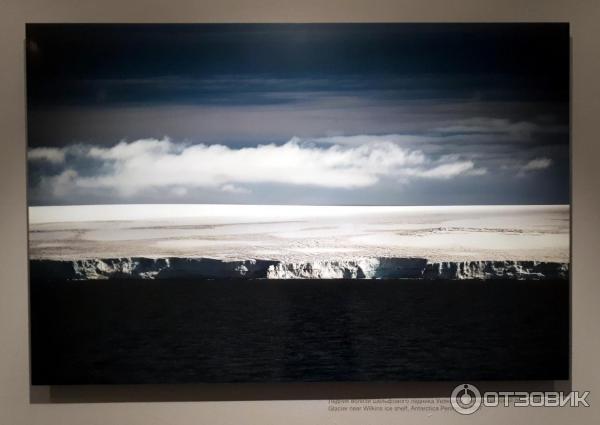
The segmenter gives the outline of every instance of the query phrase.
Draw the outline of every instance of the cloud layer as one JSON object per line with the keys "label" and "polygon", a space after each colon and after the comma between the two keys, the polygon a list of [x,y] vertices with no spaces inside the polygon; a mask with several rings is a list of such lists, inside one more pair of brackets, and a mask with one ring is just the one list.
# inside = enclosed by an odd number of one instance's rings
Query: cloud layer
{"label": "cloud layer", "polygon": [[79,26],[66,31],[56,26],[28,27],[28,100],[29,200],[32,205],[172,202],[349,205],[412,205],[568,203],[569,199],[569,29],[563,25],[458,26],[454,25],[344,25],[238,26],[158,26],[141,31],[127,26],[93,27]]}
{"label": "cloud layer", "polygon": [[[35,148],[28,151],[29,160],[33,162],[45,161],[63,166],[62,172],[42,176],[40,185],[58,197],[74,189],[103,190],[129,197],[149,189],[172,189],[173,193],[185,196],[187,188],[202,187],[235,194],[249,193],[248,185],[269,184],[317,187],[348,190],[373,186],[383,179],[393,179],[405,183],[413,179],[449,179],[461,176],[484,175],[487,170],[457,156],[448,156],[433,160],[419,150],[404,148],[393,142],[398,136],[382,137],[360,136],[361,143],[314,143],[295,138],[282,145],[270,144],[235,149],[225,145],[190,144],[174,143],[168,139],[144,139],[131,142],[121,142],[111,147],[73,145],[61,148]],[[101,163],[95,175],[84,175],[81,169],[89,161]],[[333,141],[341,142],[337,136]]]}

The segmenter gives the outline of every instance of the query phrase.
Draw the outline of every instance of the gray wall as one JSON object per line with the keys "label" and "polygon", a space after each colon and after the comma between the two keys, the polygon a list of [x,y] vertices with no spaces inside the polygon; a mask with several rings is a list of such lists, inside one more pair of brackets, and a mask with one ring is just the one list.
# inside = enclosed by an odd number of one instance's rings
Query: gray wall
{"label": "gray wall", "polygon": [[[597,165],[600,149],[596,134],[600,113],[600,37],[597,30],[600,19],[600,1],[518,0],[295,0],[214,0],[102,0],[0,0],[0,128],[2,132],[0,159],[0,274],[0,424],[14,425],[27,424],[67,425],[72,424],[192,424],[259,423],[263,424],[328,423],[399,423],[403,421],[432,424],[470,421],[474,423],[592,423],[599,412],[596,402],[600,396],[600,368],[595,361],[600,355],[600,340],[598,336],[600,283],[597,278],[597,255],[600,251],[600,169]],[[572,386],[574,390],[591,391],[592,407],[579,409],[502,408],[482,410],[468,419],[455,414],[429,413],[329,413],[327,401],[243,401],[235,402],[201,401],[232,397],[247,399],[270,393],[262,387],[165,387],[152,389],[118,388],[56,389],[44,388],[32,390],[29,385],[28,352],[28,323],[25,174],[24,36],[25,22],[248,22],[422,21],[570,21],[572,25],[573,51],[573,328]],[[378,387],[402,395],[433,395],[440,392],[432,387],[407,384],[402,386]],[[289,394],[304,398],[323,393],[328,387],[316,386],[278,388],[274,394]],[[350,387],[330,386],[342,397]],[[362,386],[354,394],[375,394]],[[561,389],[565,383],[555,383]],[[195,401],[174,402],[183,399]]]}

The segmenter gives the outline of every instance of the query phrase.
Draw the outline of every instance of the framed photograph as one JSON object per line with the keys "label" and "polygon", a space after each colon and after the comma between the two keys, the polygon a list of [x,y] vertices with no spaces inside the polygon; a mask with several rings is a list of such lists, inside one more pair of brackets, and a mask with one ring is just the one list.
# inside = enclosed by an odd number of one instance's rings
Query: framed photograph
{"label": "framed photograph", "polygon": [[460,381],[569,379],[570,354],[570,25],[559,23],[479,24],[28,24],[26,41],[28,150],[29,268],[32,385],[82,384]]}

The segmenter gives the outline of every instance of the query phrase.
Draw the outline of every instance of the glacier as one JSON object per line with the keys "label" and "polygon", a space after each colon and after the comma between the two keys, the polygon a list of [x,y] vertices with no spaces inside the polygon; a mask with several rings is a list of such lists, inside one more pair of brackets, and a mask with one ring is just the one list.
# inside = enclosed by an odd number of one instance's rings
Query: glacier
{"label": "glacier", "polygon": [[569,263],[562,262],[493,260],[487,261],[451,261],[437,262],[422,258],[368,257],[345,260],[318,260],[299,262],[255,259],[239,260],[226,260],[207,258],[166,257],[162,258],[137,257],[64,260],[40,259],[30,259],[30,276],[36,279],[55,280],[143,279],[285,279],[369,279],[484,280],[504,279],[527,280],[563,279],[569,278]]}

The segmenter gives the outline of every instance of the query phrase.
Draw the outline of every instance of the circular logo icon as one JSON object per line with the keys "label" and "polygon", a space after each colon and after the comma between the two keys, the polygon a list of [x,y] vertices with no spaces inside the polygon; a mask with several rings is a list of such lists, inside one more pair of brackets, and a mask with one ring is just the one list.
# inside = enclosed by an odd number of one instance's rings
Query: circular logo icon
{"label": "circular logo icon", "polygon": [[463,415],[468,415],[477,411],[481,405],[482,401],[480,391],[474,385],[468,384],[461,384],[455,387],[451,395],[451,403],[454,410]]}

